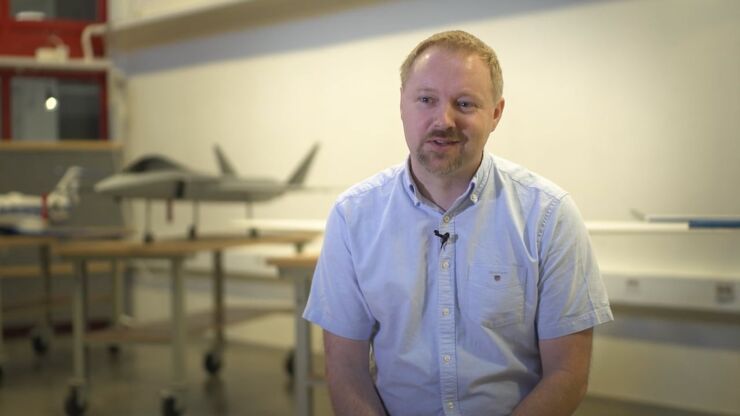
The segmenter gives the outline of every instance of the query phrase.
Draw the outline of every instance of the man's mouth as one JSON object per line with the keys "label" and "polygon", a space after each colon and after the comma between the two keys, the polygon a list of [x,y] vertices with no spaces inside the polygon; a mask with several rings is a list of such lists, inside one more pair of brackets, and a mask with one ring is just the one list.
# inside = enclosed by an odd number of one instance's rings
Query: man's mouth
{"label": "man's mouth", "polygon": [[461,133],[453,129],[447,130],[436,130],[432,131],[427,134],[425,142],[436,146],[443,147],[453,146],[458,144],[463,141],[463,137]]}
{"label": "man's mouth", "polygon": [[460,143],[460,141],[458,140],[444,139],[433,139],[428,142],[430,142],[439,146],[451,146]]}

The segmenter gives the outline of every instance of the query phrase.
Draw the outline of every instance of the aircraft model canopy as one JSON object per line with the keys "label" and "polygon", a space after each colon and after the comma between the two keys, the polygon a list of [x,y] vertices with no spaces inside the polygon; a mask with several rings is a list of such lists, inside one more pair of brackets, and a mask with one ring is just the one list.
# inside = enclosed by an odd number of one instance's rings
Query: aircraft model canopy
{"label": "aircraft model canopy", "polygon": [[130,173],[137,173],[158,171],[171,170],[176,170],[187,171],[187,169],[176,163],[162,156],[151,156],[138,159],[123,169],[123,172]]}

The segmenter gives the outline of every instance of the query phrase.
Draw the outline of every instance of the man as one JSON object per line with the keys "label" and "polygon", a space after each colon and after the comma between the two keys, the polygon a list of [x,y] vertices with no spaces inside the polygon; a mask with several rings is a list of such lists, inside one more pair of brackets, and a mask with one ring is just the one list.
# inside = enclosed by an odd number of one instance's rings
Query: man
{"label": "man", "polygon": [[[495,52],[476,37],[461,31],[439,33],[418,44],[401,67],[401,116],[410,156],[405,164],[386,170],[341,194],[328,219],[324,245],[315,273],[305,318],[323,327],[328,387],[336,415],[567,415],[573,412],[586,392],[593,326],[613,319],[583,221],[569,195],[550,182],[510,162],[483,152],[489,134],[495,130],[504,109],[501,72]],[[371,347],[378,374],[369,371]]]}

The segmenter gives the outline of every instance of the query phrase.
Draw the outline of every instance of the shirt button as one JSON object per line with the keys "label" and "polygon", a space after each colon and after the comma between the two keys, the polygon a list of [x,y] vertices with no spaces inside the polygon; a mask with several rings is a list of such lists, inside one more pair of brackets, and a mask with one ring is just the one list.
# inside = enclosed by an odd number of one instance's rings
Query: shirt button
{"label": "shirt button", "polygon": [[451,359],[450,355],[447,355],[447,354],[443,356],[443,360],[445,363],[449,363]]}
{"label": "shirt button", "polygon": [[452,401],[448,401],[450,402],[447,402],[447,405],[448,409],[453,409],[454,407],[454,403]]}
{"label": "shirt button", "polygon": [[446,260],[441,263],[441,266],[443,270],[447,270],[449,266],[449,262]]}
{"label": "shirt button", "polygon": [[450,312],[449,308],[446,308],[446,307],[442,309],[442,315],[444,316],[448,316]]}
{"label": "shirt button", "polygon": [[443,222],[445,223],[449,223],[451,219],[450,216],[446,215],[443,218]]}
{"label": "shirt button", "polygon": [[472,194],[470,198],[470,200],[474,203],[478,201],[478,196],[476,194]]}

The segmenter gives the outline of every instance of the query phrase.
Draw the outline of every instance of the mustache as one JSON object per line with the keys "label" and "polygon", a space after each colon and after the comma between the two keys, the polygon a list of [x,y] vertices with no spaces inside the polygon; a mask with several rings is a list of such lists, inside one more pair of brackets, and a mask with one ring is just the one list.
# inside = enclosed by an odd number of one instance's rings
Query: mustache
{"label": "mustache", "polygon": [[451,128],[446,129],[436,129],[431,131],[426,134],[424,138],[427,140],[438,139],[438,138],[449,139],[453,139],[457,141],[464,141],[465,137],[462,132],[457,129]]}

